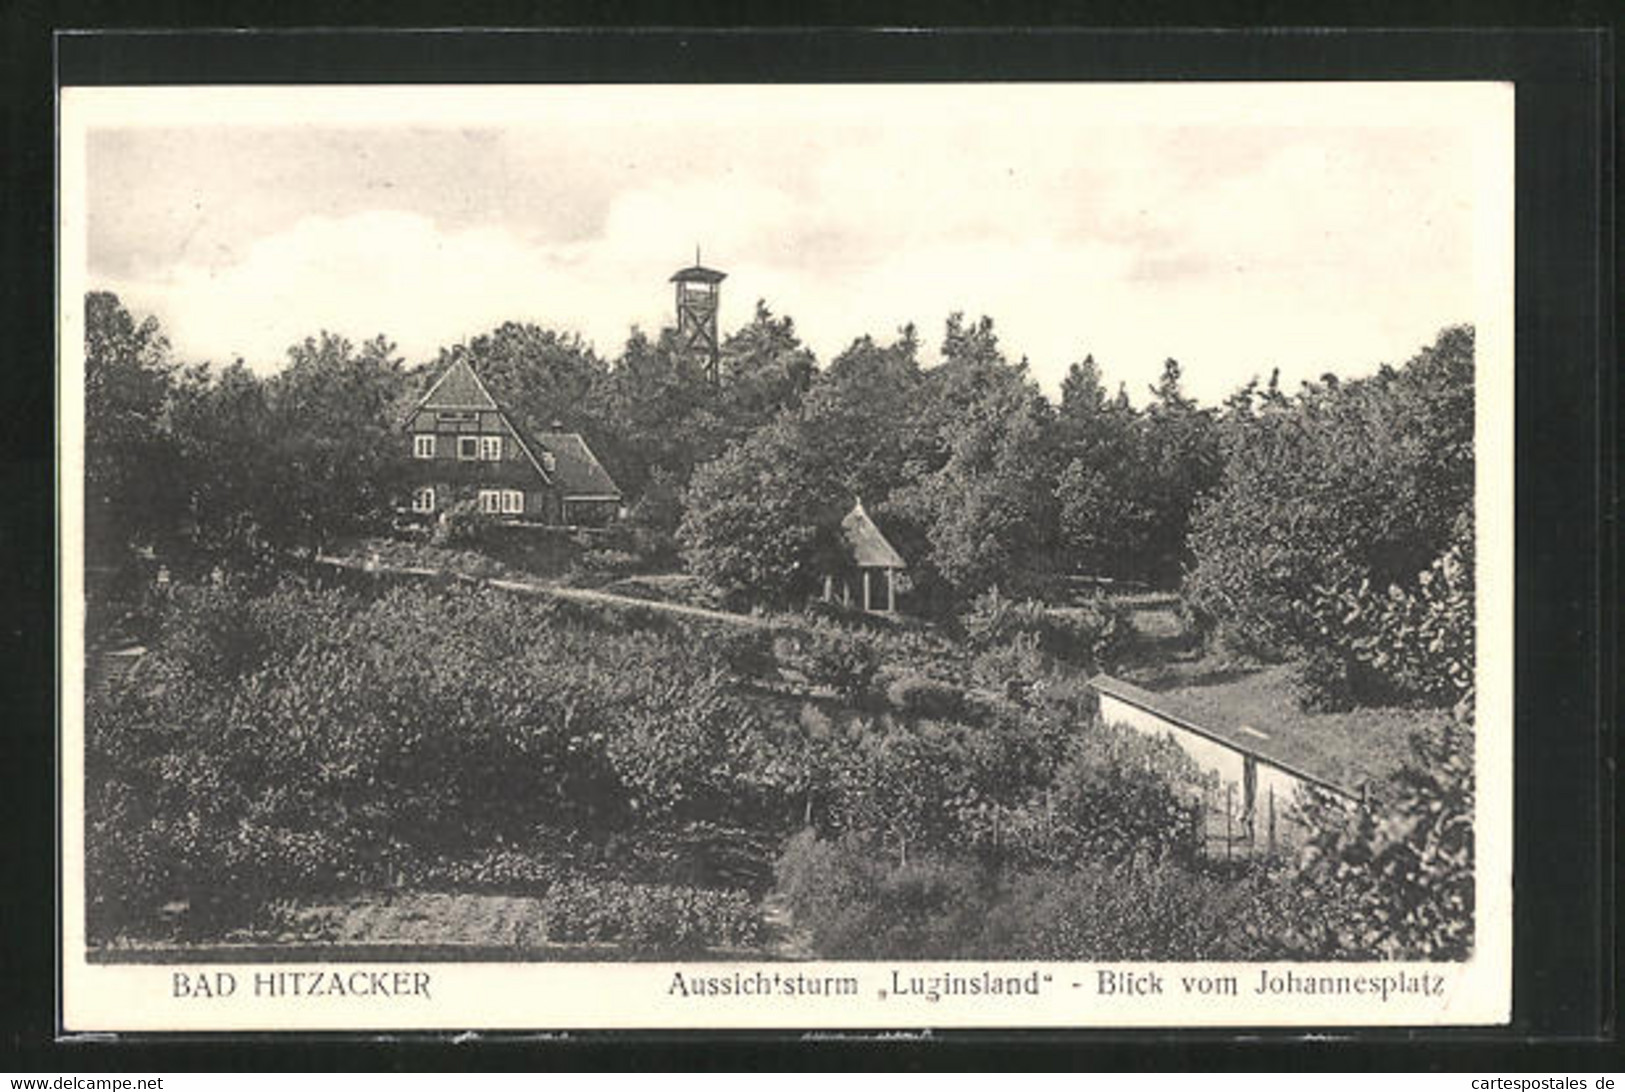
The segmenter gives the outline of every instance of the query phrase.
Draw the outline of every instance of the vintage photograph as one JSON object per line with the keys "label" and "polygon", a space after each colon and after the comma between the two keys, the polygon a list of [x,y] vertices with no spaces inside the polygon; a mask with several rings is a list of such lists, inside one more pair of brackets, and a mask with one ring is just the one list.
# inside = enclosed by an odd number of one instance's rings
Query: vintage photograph
{"label": "vintage photograph", "polygon": [[953,85],[94,89],[65,97],[62,330],[65,484],[78,574],[66,806],[65,960],[94,971],[165,967],[164,999],[429,994],[437,965],[660,964],[658,994],[843,992],[824,965],[884,965],[880,996],[1036,994],[1054,964],[1112,968],[1054,977],[1093,999],[1150,990],[1152,964],[1237,965],[1240,995],[1348,995],[1432,990],[1431,971],[1507,956],[1509,693],[1484,660],[1509,650],[1511,88],[1493,85]]}

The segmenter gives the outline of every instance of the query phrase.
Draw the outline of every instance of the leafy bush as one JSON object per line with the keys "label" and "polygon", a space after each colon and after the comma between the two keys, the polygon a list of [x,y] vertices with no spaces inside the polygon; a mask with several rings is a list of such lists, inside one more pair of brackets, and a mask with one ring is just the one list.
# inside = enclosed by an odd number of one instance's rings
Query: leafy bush
{"label": "leafy bush", "polygon": [[609,548],[595,548],[584,551],[577,560],[577,566],[585,573],[601,576],[623,576],[636,571],[642,566],[642,559],[636,554],[626,551]]}
{"label": "leafy bush", "polygon": [[457,587],[445,593],[403,585],[369,601],[340,592],[287,588],[256,599],[223,589],[190,589],[174,598],[175,617],[139,667],[87,700],[88,839],[96,859],[92,898],[97,929],[138,926],[167,901],[190,901],[196,914],[214,894],[238,903],[220,910],[222,921],[276,895],[329,893],[386,883],[433,860],[467,858],[500,840],[521,844],[539,824],[552,824],[596,837],[697,820],[771,831],[787,825],[793,808],[758,737],[765,727],[733,694],[715,664],[674,635],[578,621],[573,606]]}
{"label": "leafy bush", "polygon": [[1170,861],[1150,866],[1087,865],[1068,872],[1046,870],[1020,874],[1002,888],[964,954],[971,958],[1082,961],[1127,960],[1254,960],[1283,956],[1289,918],[1279,887],[1260,877],[1231,881],[1210,876]]}
{"label": "leafy bush", "polygon": [[970,675],[977,684],[1014,699],[1029,699],[1035,696],[1050,674],[1052,666],[1048,657],[1041,651],[1039,639],[1035,634],[1023,633],[1015,636],[1007,643],[995,645],[978,652],[972,661]]}
{"label": "leafy bush", "polygon": [[1035,599],[1017,600],[1001,595],[996,587],[977,597],[957,621],[968,645],[977,652],[1006,648],[1019,639],[1028,638],[1047,655],[1097,670],[1115,663],[1125,651],[1132,634],[1124,609],[1102,596],[1092,597],[1079,606],[1054,610]]}
{"label": "leafy bush", "polygon": [[880,656],[873,642],[865,634],[828,622],[816,621],[799,630],[784,633],[774,641],[774,650],[780,661],[801,675],[812,685],[829,687],[843,697],[852,698],[862,694],[868,689],[880,664]]}
{"label": "leafy bush", "polygon": [[[1376,592],[1368,579],[1321,594],[1313,604],[1318,644],[1313,655],[1350,664],[1359,684],[1351,687],[1356,698],[1417,700],[1436,705],[1453,705],[1473,688],[1475,657],[1473,530],[1471,518],[1464,514],[1457,522],[1447,549],[1407,586],[1391,585],[1383,595]],[[1324,687],[1311,687],[1316,700],[1326,701]]]}
{"label": "leafy bush", "polygon": [[1315,816],[1319,830],[1297,882],[1321,905],[1336,910],[1307,937],[1306,946],[1355,958],[1462,960],[1471,955],[1474,935],[1474,732],[1468,724],[1451,722],[1413,737],[1413,758],[1372,806],[1352,814],[1324,805]]}
{"label": "leafy bush", "polygon": [[490,530],[495,522],[488,513],[483,512],[475,499],[467,498],[456,502],[444,510],[436,522],[431,537],[431,542],[437,546],[460,547],[472,547],[482,545],[490,536]]}
{"label": "leafy bush", "polygon": [[994,587],[976,597],[959,618],[959,626],[967,643],[974,649],[981,650],[1006,643],[1019,634],[1035,634],[1046,627],[1044,605],[1033,600],[1015,600],[1001,594],[998,588]]}
{"label": "leafy bush", "polygon": [[885,957],[904,952],[915,958],[951,957],[959,953],[967,936],[973,935],[983,907],[976,895],[984,884],[974,866],[924,859],[891,868],[875,859],[855,836],[832,842],[820,840],[812,831],[803,831],[788,842],[776,866],[779,885],[797,925],[811,934],[815,950],[824,958],[857,959]]}
{"label": "leafy bush", "polygon": [[1291,685],[1294,699],[1299,708],[1307,712],[1344,712],[1358,704],[1353,671],[1346,655],[1329,648],[1320,648],[1313,651],[1292,670]]}
{"label": "leafy bush", "polygon": [[885,692],[888,703],[895,709],[908,715],[947,719],[959,717],[964,713],[965,696],[960,688],[912,671],[908,671],[891,679],[886,685]]}
{"label": "leafy bush", "polygon": [[665,469],[656,467],[644,487],[641,497],[632,507],[625,525],[631,541],[631,549],[652,567],[668,565],[678,559],[677,528],[682,518],[683,500],[681,484],[677,477]]}
{"label": "leafy bush", "polygon": [[404,885],[422,888],[518,895],[535,895],[572,876],[578,867],[578,848],[568,832],[550,830],[521,845],[501,844],[485,847],[470,855],[461,855],[430,861],[409,858],[401,862],[402,868],[396,878]]}
{"label": "leafy bush", "polygon": [[734,675],[746,678],[768,679],[777,675],[778,663],[774,651],[774,634],[766,628],[730,628],[711,631],[704,636],[703,642]]}
{"label": "leafy bush", "polygon": [[1049,635],[1053,652],[1060,657],[1096,670],[1113,669],[1126,653],[1135,638],[1127,607],[1102,595],[1096,595],[1073,607],[1049,613]]}
{"label": "leafy bush", "polygon": [[765,931],[755,903],[743,892],[605,881],[571,880],[551,886],[543,901],[549,940],[561,942],[612,942],[662,953],[696,953],[710,949],[747,946],[760,942]]}
{"label": "leafy bush", "polygon": [[1169,740],[1147,738],[1134,731],[1095,720],[1073,739],[1065,760],[1054,777],[1054,788],[1046,803],[1053,826],[1047,845],[1028,849],[1048,860],[1113,862],[1148,861],[1188,855],[1195,816],[1188,797],[1182,797],[1178,789],[1200,783],[1204,777],[1189,757]]}
{"label": "leafy bush", "polygon": [[1260,959],[1290,955],[1303,922],[1315,919],[1315,909],[1294,896],[1290,887],[1262,874],[1237,882],[1214,877],[1172,861],[1117,865],[1098,863],[1000,873],[964,860],[929,858],[895,866],[854,836],[830,841],[805,831],[788,841],[777,865],[778,885],[798,927],[810,933],[815,951],[823,958],[875,959],[905,952],[917,959],[1037,959],[1058,961]]}

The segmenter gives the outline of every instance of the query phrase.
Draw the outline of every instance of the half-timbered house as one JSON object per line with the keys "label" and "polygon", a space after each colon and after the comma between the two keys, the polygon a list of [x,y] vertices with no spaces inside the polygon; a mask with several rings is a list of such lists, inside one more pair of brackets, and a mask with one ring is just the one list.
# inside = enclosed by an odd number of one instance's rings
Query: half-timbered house
{"label": "half-timbered house", "polygon": [[579,434],[556,429],[526,437],[466,361],[458,360],[445,370],[408,414],[404,424],[411,467],[404,510],[417,519],[430,520],[462,500],[472,500],[484,514],[507,521],[551,525],[602,524],[615,517],[622,493]]}

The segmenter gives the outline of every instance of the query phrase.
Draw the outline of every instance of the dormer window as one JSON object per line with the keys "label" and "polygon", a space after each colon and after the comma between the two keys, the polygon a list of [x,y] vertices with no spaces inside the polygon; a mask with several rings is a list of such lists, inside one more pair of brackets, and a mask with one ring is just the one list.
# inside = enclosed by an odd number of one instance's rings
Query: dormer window
{"label": "dormer window", "polygon": [[548,451],[543,451],[541,458],[543,467],[546,472],[552,474],[556,468],[556,459],[553,453]]}
{"label": "dormer window", "polygon": [[458,459],[471,461],[479,458],[479,436],[459,436],[458,441]]}
{"label": "dormer window", "polygon": [[435,442],[436,438],[434,434],[415,434],[413,440],[413,453],[415,458],[422,459],[434,459],[436,447]]}
{"label": "dormer window", "polygon": [[481,436],[480,441],[480,459],[487,461],[500,461],[502,457],[502,436]]}

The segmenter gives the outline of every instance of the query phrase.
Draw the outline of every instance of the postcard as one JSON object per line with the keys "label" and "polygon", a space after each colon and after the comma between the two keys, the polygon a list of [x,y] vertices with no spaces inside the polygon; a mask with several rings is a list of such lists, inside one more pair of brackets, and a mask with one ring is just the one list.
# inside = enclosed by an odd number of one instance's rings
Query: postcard
{"label": "postcard", "polygon": [[1505,83],[1074,83],[65,87],[60,97],[61,997],[65,1033],[141,1031],[1345,1027],[1505,1024],[1511,993],[1513,88]]}

